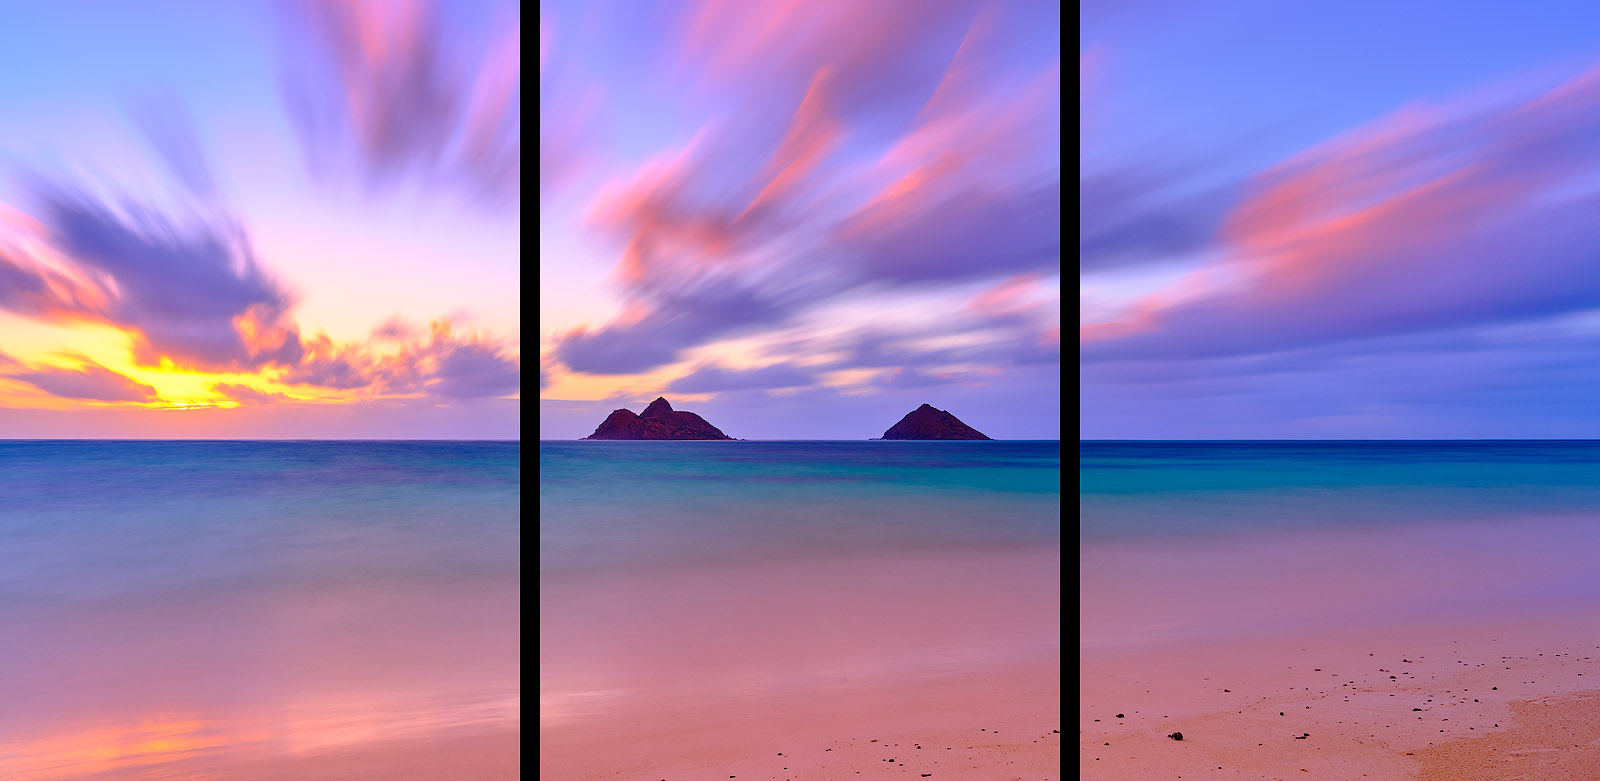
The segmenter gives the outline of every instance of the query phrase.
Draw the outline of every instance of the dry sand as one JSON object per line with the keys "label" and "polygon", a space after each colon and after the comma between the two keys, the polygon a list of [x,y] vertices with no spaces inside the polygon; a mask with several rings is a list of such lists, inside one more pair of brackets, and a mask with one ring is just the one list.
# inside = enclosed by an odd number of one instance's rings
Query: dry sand
{"label": "dry sand", "polygon": [[1251,779],[1600,779],[1600,595],[1571,525],[1558,529],[1520,528],[1515,539],[1490,528],[1309,536],[1262,545],[1192,544],[1180,551],[1088,546],[1083,553],[1079,726],[1081,778],[1094,779],[1246,778]]}
{"label": "dry sand", "polygon": [[696,779],[734,777],[749,779],[830,779],[856,776],[950,779],[1060,779],[1060,668],[1058,659],[950,674],[878,679],[869,683],[780,693],[746,701],[646,703],[582,724],[541,729],[540,777],[567,779]]}

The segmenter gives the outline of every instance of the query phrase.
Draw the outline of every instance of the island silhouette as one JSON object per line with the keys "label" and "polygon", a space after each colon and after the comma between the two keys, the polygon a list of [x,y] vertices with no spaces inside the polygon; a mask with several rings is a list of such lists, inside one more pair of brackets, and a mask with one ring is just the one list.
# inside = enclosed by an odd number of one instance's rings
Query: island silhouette
{"label": "island silhouette", "polygon": [[[641,415],[626,409],[616,409],[585,440],[734,440],[695,413],[675,410],[664,397],[658,397],[646,407]],[[925,402],[886,431],[880,440],[988,440],[992,439],[967,425],[947,411],[936,409]]]}
{"label": "island silhouette", "polygon": [[965,424],[948,411],[938,410],[925,402],[885,432],[881,439],[886,440],[990,440],[991,438]]}
{"label": "island silhouette", "polygon": [[646,407],[641,416],[627,409],[615,409],[586,440],[733,440],[694,412],[675,411],[664,397],[659,397]]}

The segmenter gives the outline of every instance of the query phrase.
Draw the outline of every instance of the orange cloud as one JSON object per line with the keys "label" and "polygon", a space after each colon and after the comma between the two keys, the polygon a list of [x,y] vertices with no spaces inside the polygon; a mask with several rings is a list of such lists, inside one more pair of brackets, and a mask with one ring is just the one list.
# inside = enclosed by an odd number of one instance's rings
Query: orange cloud
{"label": "orange cloud", "polygon": [[250,744],[272,737],[272,733],[262,731],[227,734],[218,725],[187,718],[161,717],[124,725],[112,725],[0,746],[0,767],[16,778],[56,779],[81,778],[106,774],[149,774],[157,771],[161,765],[205,756],[214,751]]}
{"label": "orange cloud", "polygon": [[213,383],[210,388],[215,392],[231,400],[244,404],[264,404],[292,399],[288,395],[280,392],[268,392],[247,385],[230,383]]}
{"label": "orange cloud", "polygon": [[520,366],[504,344],[476,332],[457,336],[448,320],[431,321],[428,339],[403,340],[389,353],[378,353],[368,344],[356,342],[336,343],[324,332],[303,343],[305,355],[300,362],[277,376],[279,383],[361,391],[361,396],[425,394],[452,398],[497,397],[517,392],[520,385]]}

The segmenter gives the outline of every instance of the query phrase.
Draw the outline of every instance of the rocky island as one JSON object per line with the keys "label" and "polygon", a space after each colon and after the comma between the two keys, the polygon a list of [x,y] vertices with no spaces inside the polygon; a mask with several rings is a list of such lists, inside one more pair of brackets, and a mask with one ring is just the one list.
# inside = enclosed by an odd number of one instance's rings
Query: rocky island
{"label": "rocky island", "polygon": [[991,438],[966,425],[949,412],[936,409],[925,403],[901,419],[882,436],[882,440],[990,440]]}
{"label": "rocky island", "polygon": [[642,415],[637,415],[627,409],[614,410],[586,440],[733,440],[695,413],[674,410],[666,399],[659,397],[646,407]]}

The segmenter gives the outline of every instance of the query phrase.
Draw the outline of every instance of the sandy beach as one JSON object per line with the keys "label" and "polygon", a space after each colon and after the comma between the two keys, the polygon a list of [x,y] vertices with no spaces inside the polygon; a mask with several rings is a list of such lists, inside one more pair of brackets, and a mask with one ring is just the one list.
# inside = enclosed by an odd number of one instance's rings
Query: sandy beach
{"label": "sandy beach", "polygon": [[1592,779],[1600,774],[1600,600],[1580,543],[1587,533],[1578,522],[1542,521],[1523,524],[1329,532],[1254,540],[1242,538],[1167,544],[1086,545],[1082,552],[1079,721],[1081,778],[1110,780],[1175,778]]}
{"label": "sandy beach", "polygon": [[489,577],[452,582],[371,584],[226,595],[188,595],[159,602],[133,601],[9,612],[27,631],[0,636],[0,654],[10,665],[0,672],[0,700],[33,704],[26,710],[12,708],[0,720],[0,777],[22,781],[181,778],[278,779],[512,779],[520,777],[519,598],[514,580]]}
{"label": "sandy beach", "polygon": [[1059,548],[847,557],[643,572],[628,578],[546,578],[541,585],[540,776],[569,779],[654,778],[837,778],[857,775],[986,779],[1060,779]]}

